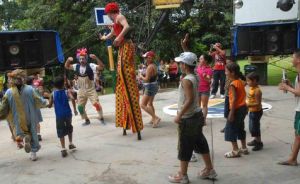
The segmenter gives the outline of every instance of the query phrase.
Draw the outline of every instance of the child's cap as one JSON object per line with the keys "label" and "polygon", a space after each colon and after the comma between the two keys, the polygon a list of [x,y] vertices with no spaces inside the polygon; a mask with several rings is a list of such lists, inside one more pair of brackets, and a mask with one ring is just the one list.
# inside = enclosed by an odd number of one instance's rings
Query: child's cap
{"label": "child's cap", "polygon": [[186,64],[190,66],[196,66],[197,62],[197,58],[196,54],[195,54],[191,52],[184,52],[179,55],[181,56],[176,57],[175,60],[177,62],[181,62]]}

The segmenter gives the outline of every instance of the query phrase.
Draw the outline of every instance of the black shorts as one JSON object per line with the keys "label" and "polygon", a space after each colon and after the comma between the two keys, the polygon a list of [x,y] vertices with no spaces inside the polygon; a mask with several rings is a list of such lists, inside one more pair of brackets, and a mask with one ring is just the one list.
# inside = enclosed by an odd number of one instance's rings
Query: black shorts
{"label": "black shorts", "polygon": [[246,135],[245,126],[244,120],[247,114],[248,110],[246,106],[239,107],[241,108],[236,109],[234,116],[234,121],[232,122],[227,121],[226,123],[225,130],[225,141],[234,142],[236,142],[238,138],[240,140],[244,140],[246,139]]}
{"label": "black shorts", "polygon": [[224,108],[224,118],[228,118],[229,112],[230,112],[229,107],[229,96],[226,95],[225,97]]}
{"label": "black shorts", "polygon": [[250,132],[252,137],[257,137],[261,136],[260,125],[260,120],[263,114],[263,110],[256,112],[249,112],[249,130]]}
{"label": "black shorts", "polygon": [[181,121],[178,127],[178,133],[179,137],[178,144],[178,159],[181,161],[190,161],[193,151],[200,154],[205,154],[209,153],[209,149],[207,141],[204,135],[203,134],[202,129],[204,122],[204,118],[202,112],[199,112],[189,118],[181,119]]}
{"label": "black shorts", "polygon": [[58,138],[62,138],[67,135],[73,133],[72,118],[72,116],[64,118],[57,118],[56,120],[56,124],[57,134]]}

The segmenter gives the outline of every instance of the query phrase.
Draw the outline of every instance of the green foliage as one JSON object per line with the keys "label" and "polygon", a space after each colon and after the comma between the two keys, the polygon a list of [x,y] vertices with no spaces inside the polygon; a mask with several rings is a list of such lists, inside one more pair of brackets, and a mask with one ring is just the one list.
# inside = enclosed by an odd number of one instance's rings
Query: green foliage
{"label": "green foliage", "polygon": [[[18,0],[12,1],[4,0],[2,5],[0,5],[0,25],[4,25],[10,30],[35,30],[39,29],[54,30],[58,31],[62,40],[65,57],[75,56],[76,49],[82,47],[87,47],[90,53],[94,53],[102,59],[108,70],[108,64],[107,49],[104,43],[99,41],[97,32],[104,27],[97,27],[95,23],[94,11],[94,7],[104,7],[110,0],[44,0]],[[230,28],[232,20],[232,0],[213,0],[209,1],[195,0],[192,7],[185,6],[175,9],[171,9],[168,18],[163,23],[154,39],[148,47],[156,52],[160,58],[167,60],[176,56],[181,52],[180,41],[186,33],[190,33],[191,41],[189,44],[191,50],[199,55],[208,51],[210,44],[217,42],[221,42],[225,48],[230,48]],[[116,0],[120,5],[122,9],[122,13],[126,16],[131,27],[135,27],[134,41],[137,45],[146,40],[157,22],[163,10],[156,10],[153,6],[149,7],[151,0]],[[141,62],[141,58],[137,55],[136,60],[137,64]]]}

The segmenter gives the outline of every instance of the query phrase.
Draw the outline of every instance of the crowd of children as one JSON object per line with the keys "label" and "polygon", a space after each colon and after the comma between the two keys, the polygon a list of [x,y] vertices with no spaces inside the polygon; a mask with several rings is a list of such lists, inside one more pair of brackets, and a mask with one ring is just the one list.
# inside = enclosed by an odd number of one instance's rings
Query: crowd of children
{"label": "crowd of children", "polygon": [[[39,123],[43,121],[40,108],[46,106],[50,108],[54,105],[54,109],[56,117],[56,123],[57,135],[61,144],[61,156],[65,158],[68,154],[65,141],[65,136],[68,136],[69,142],[69,150],[77,149],[72,140],[73,129],[72,122],[72,111],[68,100],[72,101],[74,114],[77,115],[76,105],[76,93],[79,89],[76,74],[72,83],[64,77],[56,77],[54,80],[54,90],[49,97],[49,104],[43,99],[42,80],[33,76],[27,77],[25,86],[25,76],[24,71],[18,69],[9,74],[11,86],[4,96],[0,108],[0,119],[8,119],[13,136],[16,140],[19,148],[24,148],[26,152],[31,152],[31,160],[37,160],[36,153],[40,148],[38,141],[42,140],[40,133],[40,128]],[[203,54],[197,59],[196,55],[185,48],[183,53],[174,60],[179,63],[182,74],[179,87],[179,92],[178,111],[174,121],[178,126],[178,158],[180,161],[180,172],[169,176],[169,181],[173,183],[189,183],[189,179],[187,174],[189,162],[193,160],[193,156],[201,154],[206,168],[199,172],[199,177],[203,179],[213,179],[218,176],[211,161],[209,147],[202,130],[206,123],[206,119],[208,112],[208,103],[210,94],[213,71],[210,65],[212,59],[209,55]],[[259,86],[259,76],[256,72],[249,73],[245,78],[241,73],[239,65],[233,61],[228,61],[225,67],[226,82],[225,83],[225,91],[224,116],[226,119],[226,124],[223,132],[225,141],[231,142],[232,150],[224,154],[225,158],[235,158],[250,154],[247,146],[251,146],[253,151],[258,151],[263,149],[263,144],[261,136],[260,123],[263,114],[262,101],[262,91]],[[151,51],[144,54],[147,61],[147,67],[139,66],[139,79],[143,81],[143,84],[151,84],[151,88],[147,85],[143,96],[150,100],[150,104],[143,98],[141,107],[152,116],[151,122],[155,128],[161,119],[155,115],[153,100],[158,90],[157,80],[159,75],[154,61],[155,53]],[[299,74],[295,82],[295,87],[291,86],[290,82],[286,81],[280,84],[279,89],[295,94],[297,104],[296,111],[294,129],[295,127],[295,139],[291,156],[287,161],[280,162],[281,165],[297,165],[297,157],[300,147],[299,139],[300,129],[300,107]],[[249,120],[249,131],[254,139],[246,143],[245,118],[248,114]],[[300,71],[300,51],[296,51],[293,57],[293,64],[296,69]],[[69,65],[71,60],[69,57],[69,63],[66,63],[66,67],[76,71],[79,73],[81,68]],[[32,120],[30,126],[26,123],[24,118],[27,112],[32,114],[28,115]],[[99,113],[100,120],[103,121],[103,114]],[[101,61],[97,59],[99,64],[94,67],[101,66]],[[7,117],[10,112],[16,115]],[[240,147],[238,143],[239,139],[242,142]],[[250,87],[246,93],[246,85]],[[81,75],[90,80],[87,75]],[[41,105],[35,105],[36,101]],[[27,104],[26,109],[23,104]],[[101,109],[96,108],[97,112]],[[99,101],[94,100],[96,104]]]}

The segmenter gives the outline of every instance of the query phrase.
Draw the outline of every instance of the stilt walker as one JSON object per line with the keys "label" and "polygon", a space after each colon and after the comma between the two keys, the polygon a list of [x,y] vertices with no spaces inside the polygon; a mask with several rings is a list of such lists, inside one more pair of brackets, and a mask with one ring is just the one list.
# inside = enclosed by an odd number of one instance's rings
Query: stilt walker
{"label": "stilt walker", "polygon": [[133,133],[138,133],[138,140],[141,140],[141,135],[140,133],[143,128],[143,125],[141,111],[139,104],[139,94],[138,87],[136,81],[135,67],[134,63],[135,47],[131,39],[126,37],[129,30],[129,25],[125,17],[121,14],[117,3],[108,3],[105,8],[105,13],[112,19],[113,23],[113,27],[111,31],[108,35],[101,37],[101,40],[106,40],[111,38],[114,36],[116,37],[113,43],[115,46],[119,47],[118,58],[117,74],[116,95],[116,127],[123,127],[123,135],[126,135],[126,130],[131,128]]}

